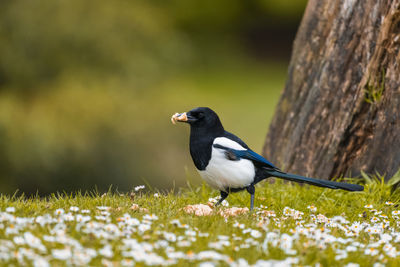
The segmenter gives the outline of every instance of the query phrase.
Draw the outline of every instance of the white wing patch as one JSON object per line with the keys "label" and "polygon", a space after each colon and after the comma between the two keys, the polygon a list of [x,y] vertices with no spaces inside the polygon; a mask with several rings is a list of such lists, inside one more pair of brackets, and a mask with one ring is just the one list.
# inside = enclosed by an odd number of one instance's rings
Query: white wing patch
{"label": "white wing patch", "polygon": [[239,150],[246,150],[245,148],[238,143],[228,138],[224,137],[217,137],[219,138],[215,138],[213,144],[218,144],[232,149]]}
{"label": "white wing patch", "polygon": [[[225,150],[212,147],[212,153],[211,158],[205,170],[199,172],[202,178],[212,187],[219,190],[224,191],[228,188],[242,188],[248,186],[254,181],[255,171],[254,164],[250,160],[242,159],[236,161],[228,160],[225,154]],[[243,147],[234,141],[224,137],[221,137],[214,140],[213,144],[217,144],[237,150],[247,150]]]}

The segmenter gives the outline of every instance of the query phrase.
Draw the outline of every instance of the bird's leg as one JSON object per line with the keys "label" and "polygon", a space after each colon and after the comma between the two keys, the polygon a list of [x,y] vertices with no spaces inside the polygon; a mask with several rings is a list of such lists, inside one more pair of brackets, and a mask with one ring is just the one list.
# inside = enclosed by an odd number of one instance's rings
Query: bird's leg
{"label": "bird's leg", "polygon": [[222,202],[223,201],[227,198],[228,194],[227,192],[221,191],[220,190],[221,196],[221,197],[215,205],[216,206],[220,205]]}
{"label": "bird's leg", "polygon": [[252,184],[247,187],[246,188],[248,192],[249,192],[251,196],[250,207],[250,211],[252,211],[254,207],[254,202],[255,192],[255,188],[253,184]]}

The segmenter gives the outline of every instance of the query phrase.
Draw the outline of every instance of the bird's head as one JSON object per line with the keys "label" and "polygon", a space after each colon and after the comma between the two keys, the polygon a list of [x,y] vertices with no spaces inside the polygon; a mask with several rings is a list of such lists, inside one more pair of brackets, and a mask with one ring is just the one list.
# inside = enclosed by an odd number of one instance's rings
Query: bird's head
{"label": "bird's head", "polygon": [[184,122],[190,124],[191,127],[200,128],[213,128],[217,127],[223,129],[222,125],[217,114],[212,110],[210,108],[204,107],[199,107],[191,110],[187,112],[181,113],[175,113],[171,118],[172,123],[180,122]]}

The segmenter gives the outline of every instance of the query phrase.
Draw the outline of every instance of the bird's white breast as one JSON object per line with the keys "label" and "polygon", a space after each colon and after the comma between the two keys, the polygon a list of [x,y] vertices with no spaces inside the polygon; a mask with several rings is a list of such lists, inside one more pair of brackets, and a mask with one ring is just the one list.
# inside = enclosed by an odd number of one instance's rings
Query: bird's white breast
{"label": "bird's white breast", "polygon": [[[225,154],[225,150],[212,147],[212,151],[211,158],[205,170],[199,172],[202,178],[213,188],[224,191],[228,188],[242,188],[248,186],[253,182],[255,174],[255,169],[254,165],[250,160],[242,159],[234,161],[227,158]],[[213,144],[217,144],[237,150],[247,150],[236,142],[224,137],[219,137],[214,140]]]}

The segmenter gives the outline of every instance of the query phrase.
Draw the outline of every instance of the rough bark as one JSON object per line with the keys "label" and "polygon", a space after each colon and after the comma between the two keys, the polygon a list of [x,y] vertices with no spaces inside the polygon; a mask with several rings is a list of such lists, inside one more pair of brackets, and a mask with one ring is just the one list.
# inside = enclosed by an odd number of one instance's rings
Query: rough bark
{"label": "rough bark", "polygon": [[376,173],[385,174],[387,178],[391,177],[400,167],[400,32],[400,0],[310,0],[308,4],[294,43],[287,81],[268,134],[263,151],[266,156],[285,170],[295,173],[327,179],[340,176],[358,176],[362,170],[368,173]]}

